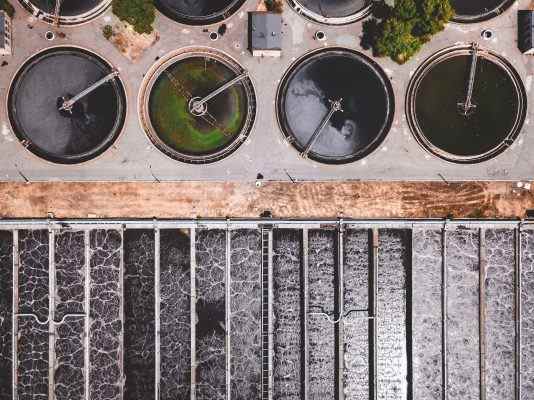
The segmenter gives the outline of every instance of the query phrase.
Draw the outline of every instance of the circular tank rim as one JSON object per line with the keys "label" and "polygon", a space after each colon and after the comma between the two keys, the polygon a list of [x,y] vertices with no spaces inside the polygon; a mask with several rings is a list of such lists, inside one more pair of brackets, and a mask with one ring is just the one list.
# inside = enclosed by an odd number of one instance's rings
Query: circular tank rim
{"label": "circular tank rim", "polygon": [[[175,23],[180,25],[202,27],[207,27],[224,23],[236,14],[240,9],[244,7],[248,0],[237,0],[235,4],[229,6],[219,13],[210,14],[209,16],[195,17],[198,21],[196,24],[190,17],[185,17],[178,19],[173,18],[171,13],[166,11],[158,6],[158,2],[154,0],[154,5],[157,12]],[[198,48],[202,46],[194,46]]]}
{"label": "circular tank rim", "polygon": [[116,133],[113,138],[98,146],[96,149],[101,149],[101,151],[94,150],[82,154],[97,153],[91,157],[70,162],[60,161],[54,161],[58,158],[48,157],[48,153],[40,152],[35,152],[29,149],[32,146],[25,146],[15,131],[12,121],[11,111],[9,106],[14,82],[28,62],[46,52],[57,49],[73,49],[88,53],[97,58],[113,69],[114,65],[109,60],[92,50],[85,47],[72,44],[67,45],[57,45],[44,48],[24,59],[11,78],[5,98],[5,105],[8,116],[10,130],[16,142],[32,156],[38,160],[53,165],[65,165],[73,167],[90,163],[95,161],[107,154],[123,135],[125,129],[127,116],[129,109],[125,83],[120,74],[115,79],[119,80],[121,89],[120,94],[123,101],[123,108],[121,121]]}
{"label": "circular tank rim", "polygon": [[[84,13],[73,16],[60,16],[59,21],[59,26],[64,27],[72,27],[87,24],[100,16],[112,5],[112,0],[103,0],[102,2],[92,9]],[[42,13],[42,18],[38,18],[38,20],[50,25],[54,25],[54,16],[41,10],[41,9],[37,7],[28,0],[18,0],[23,7],[25,9],[34,16],[38,13]]]}
{"label": "circular tank rim", "polygon": [[373,7],[373,1],[366,0],[368,4],[357,12],[345,17],[325,17],[310,10],[301,4],[299,0],[287,0],[287,2],[290,7],[295,13],[309,21],[322,25],[339,26],[351,24],[361,20],[368,16],[371,12]]}
{"label": "circular tank rim", "polygon": [[251,134],[255,126],[257,110],[256,89],[251,76],[245,81],[249,83],[245,87],[249,99],[248,110],[247,117],[240,134],[235,136],[233,140],[223,148],[214,153],[200,156],[183,153],[173,149],[160,139],[152,124],[149,113],[149,102],[151,89],[163,71],[169,66],[180,60],[187,58],[192,55],[203,55],[208,54],[222,63],[238,74],[246,70],[231,56],[221,50],[206,46],[185,46],[170,52],[155,63],[150,67],[141,83],[137,101],[139,122],[142,129],[149,141],[158,151],[174,161],[196,165],[213,164],[224,160],[236,154]]}
{"label": "circular tank rim", "polygon": [[495,147],[481,154],[470,156],[460,156],[447,152],[431,143],[424,134],[417,121],[415,110],[416,93],[422,80],[432,68],[435,65],[442,61],[456,56],[469,54],[471,50],[471,44],[463,43],[443,48],[430,56],[416,69],[407,87],[405,99],[405,114],[412,135],[420,146],[430,154],[450,163],[459,164],[473,164],[487,161],[499,155],[512,145],[521,132],[526,117],[527,107],[527,97],[525,88],[520,76],[511,63],[503,57],[492,51],[481,46],[479,48],[479,55],[495,63],[503,69],[511,79],[516,90],[518,105],[518,109],[513,126],[506,137]]}
{"label": "circular tank rim", "polygon": [[515,2],[517,0],[505,0],[501,5],[487,12],[475,15],[469,16],[470,15],[455,14],[451,21],[455,23],[462,24],[471,24],[483,22],[492,19],[501,15],[507,11]]}
{"label": "circular tank rim", "polygon": [[[366,158],[372,155],[384,141],[390,132],[393,123],[395,112],[395,97],[392,85],[382,67],[376,62],[361,52],[350,48],[338,46],[326,46],[309,51],[291,63],[291,64],[282,77],[278,86],[275,98],[275,112],[280,134],[292,150],[298,154],[299,158],[324,166],[336,166],[350,164]],[[387,94],[388,106],[388,116],[383,125],[382,132],[367,146],[367,150],[360,155],[328,160],[323,157],[315,157],[313,152],[309,153],[308,157],[303,157],[300,151],[294,144],[294,136],[287,132],[281,119],[280,104],[282,87],[286,82],[289,76],[302,62],[318,53],[333,50],[338,50],[350,52],[366,62],[376,73],[384,85]]]}

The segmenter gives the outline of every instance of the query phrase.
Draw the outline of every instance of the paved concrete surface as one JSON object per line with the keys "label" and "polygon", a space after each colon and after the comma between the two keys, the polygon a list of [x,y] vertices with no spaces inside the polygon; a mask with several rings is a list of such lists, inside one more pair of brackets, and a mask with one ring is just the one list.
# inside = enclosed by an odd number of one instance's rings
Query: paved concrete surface
{"label": "paved concrete surface", "polygon": [[189,218],[199,217],[214,218],[234,217],[257,218],[265,210],[271,210],[276,218],[333,218],[339,216],[358,218],[441,218],[451,214],[456,218],[467,217],[515,218],[525,216],[525,210],[534,208],[534,191],[517,191],[512,183],[502,182],[444,183],[434,182],[312,182],[302,183],[266,182],[259,188],[250,183],[226,182],[213,182],[208,185],[204,182],[150,183],[146,182],[114,183],[0,183],[0,218],[46,217],[49,211],[59,218],[83,218],[92,217],[115,218]]}
{"label": "paved concrete surface", "polygon": [[[389,135],[379,149],[363,160],[343,166],[327,166],[303,159],[283,139],[276,121],[274,100],[278,83],[291,62],[311,50],[321,46],[344,46],[360,50],[359,41],[361,22],[341,27],[327,27],[314,24],[304,19],[287,6],[283,15],[283,55],[281,59],[254,59],[246,49],[246,11],[256,9],[257,0],[250,0],[227,22],[228,32],[216,42],[211,42],[202,27],[189,27],[178,24],[159,14],[155,23],[162,39],[135,64],[127,60],[102,36],[101,29],[109,20],[110,11],[92,22],[79,27],[63,28],[67,38],[46,41],[43,34],[51,27],[34,19],[18,5],[14,26],[14,56],[5,59],[10,65],[0,68],[0,144],[2,151],[0,162],[0,180],[63,181],[165,180],[176,181],[182,180],[253,181],[259,172],[268,180],[448,180],[525,180],[532,176],[534,164],[530,151],[534,146],[534,97],[532,93],[532,82],[534,75],[534,57],[522,56],[516,48],[516,13],[519,8],[527,8],[530,0],[520,0],[502,15],[490,21],[471,25],[450,24],[444,32],[436,36],[415,58],[401,67],[386,59],[377,60],[391,79],[396,99],[395,121]],[[404,112],[404,95],[410,77],[421,62],[438,49],[460,42],[470,42],[475,40],[507,57],[520,74],[528,92],[529,110],[524,128],[512,147],[493,160],[476,165],[453,165],[430,155],[417,144],[409,131]],[[66,44],[86,47],[105,57],[121,71],[128,95],[129,108],[124,132],[112,149],[97,159],[78,166],[56,166],[38,159],[23,148],[10,131],[5,108],[5,101],[10,80],[25,59],[35,52],[49,46]],[[193,166],[179,163],[166,157],[152,145],[140,126],[137,107],[139,89],[145,73],[157,58],[188,44],[214,46],[234,57],[249,71],[257,90],[258,110],[256,125],[248,141],[229,158],[213,165]],[[490,42],[480,39],[480,30],[490,28],[497,34]],[[313,34],[321,28],[328,36],[325,42],[314,41]]]}

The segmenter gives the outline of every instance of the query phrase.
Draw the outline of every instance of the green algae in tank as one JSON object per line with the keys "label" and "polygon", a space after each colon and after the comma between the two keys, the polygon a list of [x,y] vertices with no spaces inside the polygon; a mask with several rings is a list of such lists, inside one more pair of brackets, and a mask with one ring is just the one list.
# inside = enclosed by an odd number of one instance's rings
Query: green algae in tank
{"label": "green algae in tank", "polygon": [[[191,97],[203,97],[234,78],[237,74],[221,62],[207,57],[191,57],[179,61],[170,66],[159,76],[150,93],[149,106],[150,117],[152,125],[159,138],[169,147],[181,153],[191,155],[202,155],[211,154],[221,150],[233,142],[240,133],[246,121],[247,113],[247,93],[242,83],[237,83],[212,99],[207,104],[207,114],[203,116],[194,116],[189,110],[189,102]],[[175,83],[171,82],[170,74],[174,79]]]}
{"label": "green algae in tank", "polygon": [[513,81],[505,70],[495,63],[482,57],[478,60],[473,92],[473,101],[476,105],[475,111],[469,116],[462,115],[458,110],[458,103],[466,98],[466,90],[471,64],[472,55],[462,55],[446,59],[433,66],[420,83],[416,95],[415,109],[418,123],[422,132],[429,142],[440,149],[454,155],[467,157],[483,154],[492,150],[505,141],[513,128],[518,114],[518,96]]}

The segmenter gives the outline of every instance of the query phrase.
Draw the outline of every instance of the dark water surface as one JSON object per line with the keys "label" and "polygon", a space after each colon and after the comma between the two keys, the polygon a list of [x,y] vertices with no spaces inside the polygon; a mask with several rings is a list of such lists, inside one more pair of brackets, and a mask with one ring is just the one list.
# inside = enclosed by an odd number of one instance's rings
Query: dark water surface
{"label": "dark water surface", "polygon": [[9,399],[12,392],[11,381],[12,383],[12,361],[13,357],[12,340],[13,295],[13,260],[13,237],[11,232],[5,231],[0,231],[0,399]]}
{"label": "dark water surface", "polygon": [[159,10],[170,18],[182,23],[194,25],[205,25],[220,21],[227,18],[239,8],[243,4],[245,0],[155,0],[156,6]]}
{"label": "dark water surface", "polygon": [[[521,229],[484,224],[474,227],[456,226],[444,231],[438,225],[414,223],[414,229],[378,229],[378,248],[373,247],[373,231],[361,227],[343,230],[344,323],[341,329],[313,311],[320,310],[333,317],[340,312],[337,232],[330,227],[308,228],[306,242],[302,229],[273,229],[273,400],[300,400],[304,394],[304,375],[308,373],[307,398],[334,400],[340,387],[346,400],[369,400],[375,393],[378,400],[439,400],[446,392],[450,400],[478,399],[482,393],[489,399],[513,399],[517,372],[521,375],[521,390],[525,400],[534,390],[534,231],[527,224]],[[16,395],[19,400],[48,400],[51,392],[57,400],[95,400],[150,399],[156,397],[155,348],[155,269],[157,234],[153,229],[90,229],[78,232],[70,228],[49,233],[46,229],[18,230],[16,242],[12,232],[0,230],[0,400],[12,400],[12,334],[13,310],[35,315],[43,324],[31,316],[16,316]],[[196,399],[224,400],[229,390],[233,399],[260,399],[261,342],[260,338],[262,239],[259,229],[196,229],[196,243],[191,243],[190,230],[166,229],[160,231],[161,325],[160,399],[182,400],[191,398],[191,321],[196,322]],[[190,316],[191,283],[196,284],[196,314]],[[377,303],[376,333],[369,316]],[[55,313],[55,330],[45,320]],[[196,279],[192,281],[191,259],[196,267]],[[19,291],[14,310],[12,302],[14,289]],[[376,298],[374,292],[375,260],[377,265]],[[306,258],[308,262],[307,280],[303,273]],[[517,357],[521,357],[521,370],[517,370]],[[309,313],[304,315],[304,305],[309,304]],[[377,375],[373,377],[375,354]],[[189,254],[193,244],[197,254]]]}
{"label": "dark water surface", "polygon": [[[70,17],[80,15],[90,11],[102,3],[103,0],[62,0],[60,11],[60,16]],[[41,10],[46,13],[51,14],[55,14],[56,0],[30,0],[33,5]]]}
{"label": "dark water surface", "polygon": [[370,2],[366,0],[299,0],[301,5],[311,11],[325,17],[336,18],[347,17],[360,11],[367,6]]}
{"label": "dark water surface", "polygon": [[78,49],[70,48],[56,48],[39,54],[26,63],[16,77],[11,89],[9,99],[9,113],[15,132],[21,141],[26,140],[30,142],[29,149],[38,155],[53,162],[66,163],[80,162],[93,158],[107,149],[114,141],[120,132],[123,123],[125,110],[125,100],[122,84],[116,79],[103,85],[77,102],[71,114],[58,112],[58,99],[64,96],[74,96],[111,72],[111,67],[95,55]]}
{"label": "dark water surface", "polygon": [[494,12],[497,9],[506,7],[508,3],[512,3],[508,0],[451,0],[451,4],[456,12],[457,15],[461,17],[464,16],[471,17],[480,16]]}
{"label": "dark water surface", "polygon": [[191,398],[190,388],[191,378],[191,306],[190,247],[190,238],[188,232],[173,230],[162,230],[160,240],[160,274],[161,284],[160,293],[161,299],[160,308],[161,312],[160,319],[160,341],[161,361],[160,400],[185,400]]}
{"label": "dark water surface", "polygon": [[124,354],[125,392],[123,398],[127,400],[150,400],[155,398],[155,278],[154,274],[155,256],[155,242],[153,230],[126,230],[124,237]]}
{"label": "dark water surface", "polygon": [[196,378],[197,384],[195,397],[199,400],[224,400],[226,396],[226,352],[225,339],[226,335],[225,312],[225,293],[226,238],[224,230],[202,230],[197,232],[197,240],[196,244],[197,258],[196,281],[197,288],[196,317],[196,353],[197,361]]}
{"label": "dark water surface", "polygon": [[291,70],[280,87],[278,107],[282,126],[287,135],[295,137],[294,144],[299,151],[303,150],[316,129],[329,111],[331,106],[330,101],[342,100],[343,111],[334,114],[311,149],[310,157],[325,162],[347,162],[364,157],[377,147],[387,134],[392,117],[393,97],[389,83],[379,67],[362,55],[345,49],[331,49],[319,52],[305,59]]}
{"label": "dark water surface", "polygon": [[417,121],[424,135],[433,145],[446,152],[458,156],[475,156],[488,152],[501,144],[512,131],[518,112],[518,96],[512,80],[502,67],[485,58],[478,59],[472,100],[477,106],[473,114],[467,117],[459,113],[457,103],[465,100],[471,62],[471,55],[459,55],[447,59],[432,67],[421,81],[416,94],[415,109]]}

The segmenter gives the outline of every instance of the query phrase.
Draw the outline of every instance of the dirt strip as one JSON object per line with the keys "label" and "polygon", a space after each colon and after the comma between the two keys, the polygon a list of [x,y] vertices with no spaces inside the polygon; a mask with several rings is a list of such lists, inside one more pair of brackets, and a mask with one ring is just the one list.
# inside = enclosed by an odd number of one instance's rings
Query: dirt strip
{"label": "dirt strip", "polygon": [[259,187],[249,183],[185,182],[177,183],[0,183],[0,218],[15,218],[46,217],[50,211],[57,218],[74,218],[97,217],[108,218],[131,217],[145,218],[242,217],[257,217],[265,210],[270,210],[275,218],[322,218],[342,216],[357,218],[374,218],[401,217],[405,218],[453,216],[457,218],[466,217],[498,217],[505,218],[524,217],[526,209],[534,208],[534,191],[519,189],[510,182],[429,183],[419,182],[343,182],[297,183],[265,182]]}

